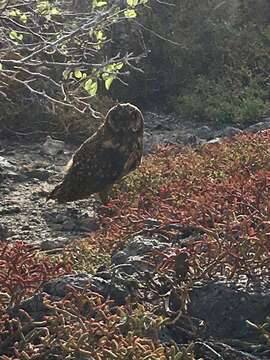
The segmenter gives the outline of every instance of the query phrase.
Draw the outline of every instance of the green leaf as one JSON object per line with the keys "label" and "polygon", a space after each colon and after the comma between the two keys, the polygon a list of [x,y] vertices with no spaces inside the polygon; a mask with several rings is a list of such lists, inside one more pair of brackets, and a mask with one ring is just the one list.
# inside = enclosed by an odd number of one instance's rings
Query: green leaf
{"label": "green leaf", "polygon": [[13,30],[9,33],[9,37],[13,40],[16,40],[17,38],[17,32],[14,30]]}
{"label": "green leaf", "polygon": [[135,18],[137,15],[136,11],[132,9],[129,9],[125,11],[124,14],[126,18]]}
{"label": "green leaf", "polygon": [[17,9],[10,11],[9,14],[10,16],[15,17],[19,15],[20,14],[20,10],[15,10]]}
{"label": "green leaf", "polygon": [[66,81],[68,79],[69,75],[69,71],[68,70],[64,70],[63,73],[63,77]]}
{"label": "green leaf", "polygon": [[93,80],[91,79],[89,79],[85,82],[84,87],[87,92],[90,90],[90,89],[93,82]]}
{"label": "green leaf", "polygon": [[0,71],[3,70],[3,65],[4,64],[0,63]]}
{"label": "green leaf", "polygon": [[98,85],[97,81],[93,81],[92,79],[88,79],[85,83],[84,85],[84,89],[87,91],[89,95],[94,96],[96,95],[98,87]]}
{"label": "green leaf", "polygon": [[106,37],[102,31],[100,30],[95,32],[96,38],[98,40],[105,40],[106,38]]}
{"label": "green leaf", "polygon": [[137,0],[127,0],[127,4],[132,7],[134,7],[138,5],[139,1]]}
{"label": "green leaf", "polygon": [[110,87],[115,78],[114,76],[109,76],[105,81],[105,87],[108,91]]}
{"label": "green leaf", "polygon": [[81,79],[83,75],[81,71],[79,70],[75,70],[74,74],[75,78],[80,79]]}
{"label": "green leaf", "polygon": [[22,14],[20,17],[20,21],[24,23],[25,24],[26,23],[28,18],[26,14]]}
{"label": "green leaf", "polygon": [[107,1],[106,1],[100,0],[102,1],[95,1],[94,6],[97,7],[101,7],[107,5]]}
{"label": "green leaf", "polygon": [[9,34],[9,36],[11,39],[16,41],[17,40],[22,40],[23,38],[23,34],[19,34],[14,30],[12,30]]}
{"label": "green leaf", "polygon": [[117,70],[121,70],[124,65],[122,62],[117,63],[115,65],[115,69]]}
{"label": "green leaf", "polygon": [[61,14],[60,13],[59,9],[55,8],[57,7],[52,7],[50,10],[50,14],[55,15]]}

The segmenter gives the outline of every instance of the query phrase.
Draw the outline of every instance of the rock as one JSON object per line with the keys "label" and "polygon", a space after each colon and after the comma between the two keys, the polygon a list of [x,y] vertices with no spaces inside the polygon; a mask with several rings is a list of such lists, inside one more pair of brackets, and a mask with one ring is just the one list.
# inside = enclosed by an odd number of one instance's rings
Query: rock
{"label": "rock", "polygon": [[245,129],[246,132],[256,132],[268,129],[270,129],[270,122],[268,121],[262,121],[264,122],[260,122],[252,125]]}
{"label": "rock", "polygon": [[216,138],[215,138],[211,140],[207,141],[206,145],[207,144],[217,144],[222,142],[222,138],[218,137]]}
{"label": "rock", "polygon": [[47,305],[44,301],[45,293],[38,293],[27,299],[22,301],[19,306],[16,306],[9,309],[8,312],[12,317],[18,317],[23,316],[21,312],[20,311],[21,309],[25,311],[35,320],[41,320],[44,316],[49,314],[51,311]]}
{"label": "rock", "polygon": [[129,297],[132,293],[136,292],[136,288],[139,286],[135,279],[132,283],[124,276],[117,279],[111,277],[106,279],[106,278],[99,276],[94,276],[92,280],[91,286],[91,290],[100,294],[106,299],[113,299],[116,305],[124,305],[126,301],[127,297]]}
{"label": "rock", "polygon": [[[270,302],[270,295],[257,293],[252,294],[241,290],[236,290],[230,287],[221,281],[214,283],[210,283],[200,286],[195,285],[192,290],[190,303],[188,307],[189,315],[200,318],[205,321],[207,325],[206,332],[210,334],[215,334],[215,338],[232,338],[246,340],[250,338],[250,335],[256,336],[254,330],[248,327],[246,323],[247,319],[255,323],[263,323],[266,318],[269,314]],[[218,318],[216,314],[219,314]],[[259,337],[259,332],[257,335]]]}
{"label": "rock", "polygon": [[91,284],[92,277],[89,275],[85,273],[78,273],[80,274],[62,276],[58,278],[50,280],[43,285],[43,290],[50,295],[59,297],[63,297],[67,295],[70,291],[70,286],[76,288],[83,289]]}
{"label": "rock", "polygon": [[149,153],[153,149],[154,141],[153,135],[150,133],[145,131],[144,134],[144,152],[145,154]]}
{"label": "rock", "polygon": [[201,139],[209,140],[214,138],[214,133],[212,129],[208,126],[205,125],[200,127],[196,130],[196,135]]}
{"label": "rock", "polygon": [[47,155],[55,156],[56,155],[59,153],[63,153],[64,151],[64,142],[59,140],[53,139],[48,135],[45,142],[42,147],[43,152]]}
{"label": "rock", "polygon": [[158,219],[149,218],[145,220],[145,225],[149,228],[157,228],[161,225],[160,221],[156,220]]}
{"label": "rock", "polygon": [[20,206],[14,205],[3,205],[5,206],[0,205],[0,215],[8,215],[17,214],[21,212],[21,210]]}
{"label": "rock", "polygon": [[2,240],[6,240],[10,234],[9,235],[9,231],[6,225],[0,223],[0,241]]}
{"label": "rock", "polygon": [[76,230],[81,231],[89,232],[96,231],[98,227],[97,220],[95,217],[88,217],[90,216],[86,217],[81,219],[79,219],[79,222],[76,228]]}
{"label": "rock", "polygon": [[61,231],[73,231],[75,229],[76,225],[75,221],[73,219],[69,219],[67,220],[62,224]]}
{"label": "rock", "polygon": [[170,115],[151,113],[153,112],[146,112],[144,116],[145,124],[146,129],[162,131],[169,131],[174,130],[174,117]]}
{"label": "rock", "polygon": [[17,179],[21,176],[18,174],[18,170],[16,166],[14,165],[4,157],[2,156],[0,156],[0,183],[6,179],[6,178],[13,179]]}
{"label": "rock", "polygon": [[183,139],[183,144],[186,145],[194,145],[192,146],[200,145],[204,143],[204,140],[203,140],[199,138],[196,135],[189,133],[185,135],[187,136]]}
{"label": "rock", "polygon": [[52,171],[41,168],[42,169],[36,169],[30,170],[24,173],[29,179],[34,178],[40,180],[40,181],[44,181],[48,180],[50,176],[54,174]]}
{"label": "rock", "polygon": [[42,250],[46,250],[46,251],[50,250],[54,250],[57,249],[62,248],[67,245],[69,241],[64,237],[60,237],[52,240],[46,240],[42,242],[41,242],[40,246]]}
{"label": "rock", "polygon": [[270,117],[264,117],[263,120],[263,122],[270,122]]}
{"label": "rock", "polygon": [[23,231],[27,231],[31,230],[31,227],[28,225],[26,224],[22,226],[21,229]]}
{"label": "rock", "polygon": [[156,238],[146,238],[142,236],[137,236],[130,240],[126,247],[112,255],[112,264],[116,264],[118,265],[123,263],[127,264],[132,261],[135,257],[136,261],[139,259],[138,256],[142,257],[156,250],[161,251],[168,248],[168,243],[163,242]]}
{"label": "rock", "polygon": [[240,129],[235,127],[229,126],[228,126],[223,130],[221,131],[220,136],[227,137],[231,137],[242,133],[244,132]]}

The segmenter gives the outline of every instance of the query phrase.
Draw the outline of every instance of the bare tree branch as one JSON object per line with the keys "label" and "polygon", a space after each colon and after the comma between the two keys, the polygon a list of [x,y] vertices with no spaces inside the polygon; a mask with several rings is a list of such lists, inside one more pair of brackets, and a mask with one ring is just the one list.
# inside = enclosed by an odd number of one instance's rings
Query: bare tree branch
{"label": "bare tree branch", "polygon": [[91,88],[91,82],[95,88],[105,82],[107,78],[119,80],[123,85],[127,85],[125,79],[130,73],[129,69],[137,71],[141,71],[137,64],[147,54],[120,53],[112,54],[109,58],[107,49],[111,49],[111,27],[120,22],[126,21],[125,10],[116,5],[108,5],[101,8],[94,8],[88,3],[88,11],[84,12],[69,1],[59,0],[46,1],[30,0],[6,0],[0,11],[0,95],[6,99],[11,99],[13,95],[12,90],[18,86],[25,88],[32,95],[43,99],[53,106],[53,104],[72,108],[81,113],[90,112],[95,117],[100,115],[91,107],[91,100],[95,94],[96,90]]}

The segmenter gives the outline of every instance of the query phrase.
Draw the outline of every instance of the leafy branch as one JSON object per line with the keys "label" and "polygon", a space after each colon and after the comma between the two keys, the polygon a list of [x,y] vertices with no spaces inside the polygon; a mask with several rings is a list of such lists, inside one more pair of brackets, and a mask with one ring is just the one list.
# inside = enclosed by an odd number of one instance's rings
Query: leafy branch
{"label": "leafy branch", "polygon": [[34,97],[45,100],[47,106],[54,108],[55,104],[66,107],[71,107],[81,113],[91,112],[94,117],[98,115],[91,105],[91,99],[104,88],[108,90],[115,79],[119,80],[122,84],[126,84],[125,78],[129,75],[131,69],[141,71],[136,64],[147,54],[134,54],[130,52],[123,53],[119,52],[110,56],[112,41],[110,33],[112,27],[124,21],[129,21],[137,16],[137,7],[146,5],[149,0],[127,0],[124,7],[104,0],[94,0],[91,5],[82,1],[59,1],[23,0],[18,2],[11,0],[5,2],[0,11],[0,97],[12,102],[18,88],[23,88]]}

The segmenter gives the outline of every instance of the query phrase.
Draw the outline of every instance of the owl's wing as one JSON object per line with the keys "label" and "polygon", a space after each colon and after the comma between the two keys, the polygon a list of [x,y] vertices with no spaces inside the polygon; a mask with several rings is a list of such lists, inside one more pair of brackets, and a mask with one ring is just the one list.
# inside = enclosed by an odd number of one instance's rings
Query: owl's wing
{"label": "owl's wing", "polygon": [[141,163],[141,161],[143,153],[143,139],[139,137],[134,145],[134,146],[127,159],[124,166],[122,176],[124,176],[128,174],[130,172],[135,170]]}
{"label": "owl's wing", "polygon": [[66,170],[68,170],[74,165],[80,162],[89,161],[89,158],[96,152],[97,148],[97,138],[96,133],[89,138],[84,142],[81,145],[75,152],[66,167]]}
{"label": "owl's wing", "polygon": [[141,161],[142,153],[138,151],[135,151],[131,153],[124,166],[122,176],[124,176],[128,174],[129,172],[133,171],[140,165]]}

